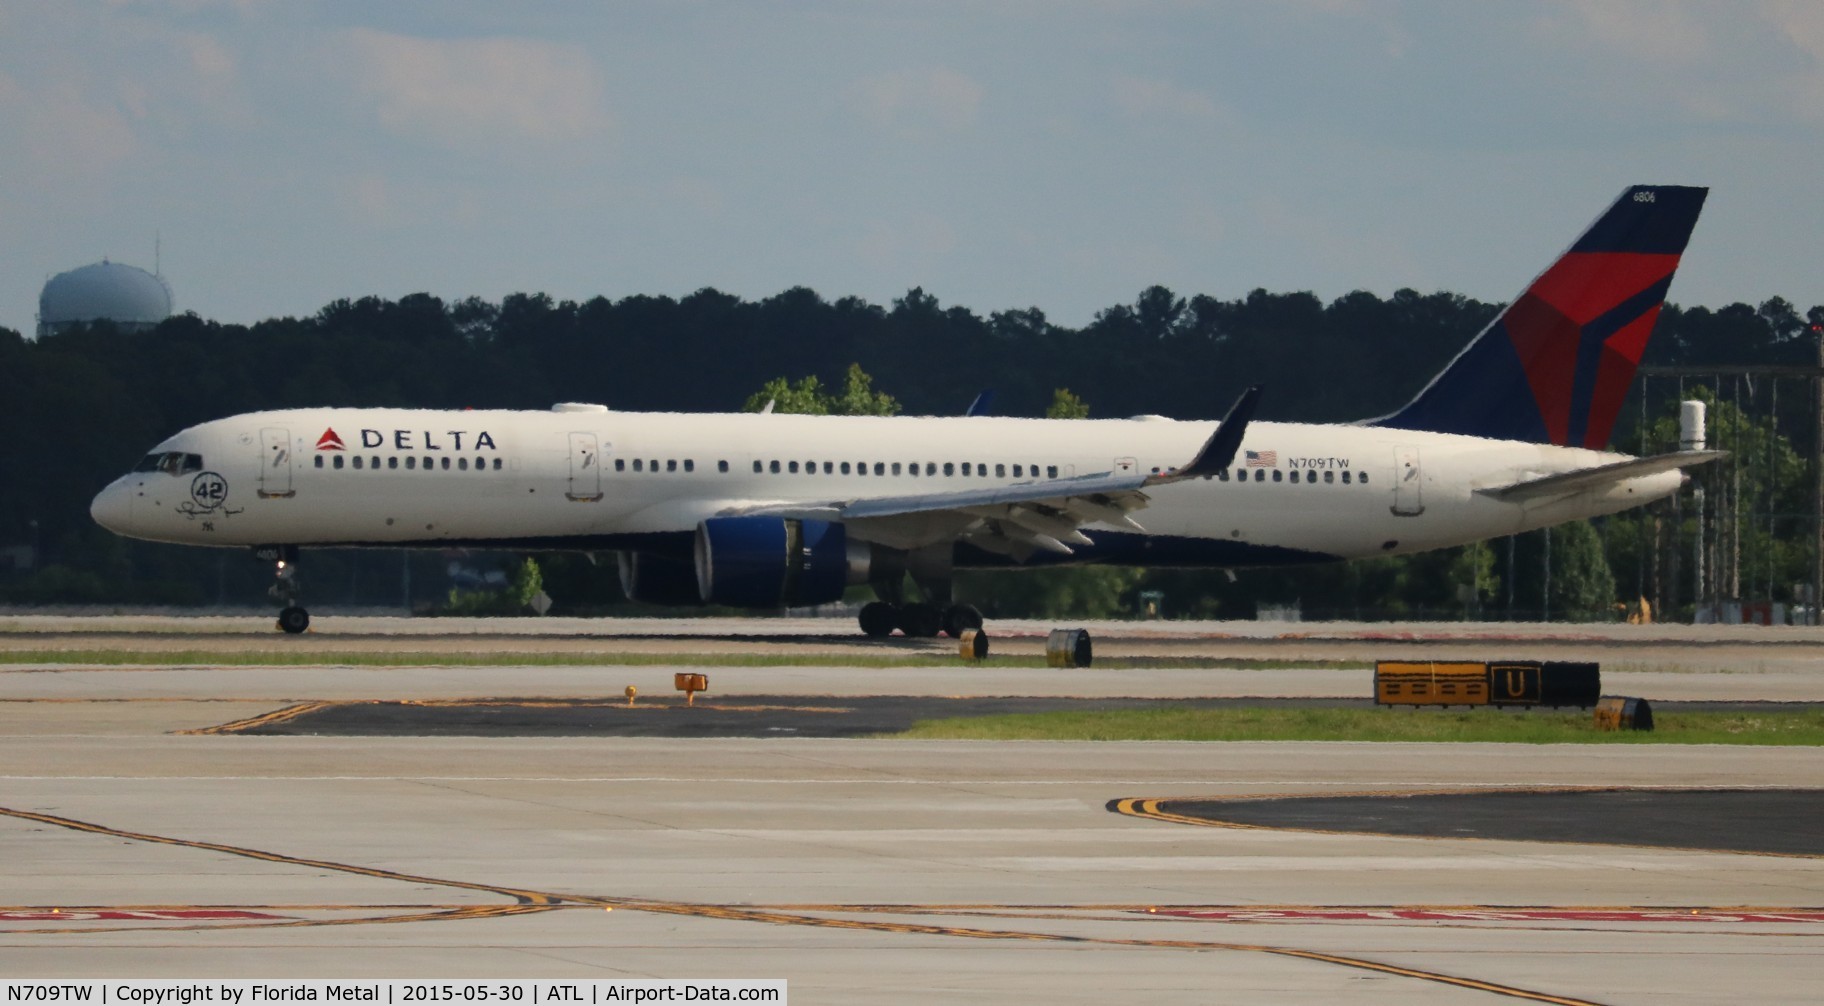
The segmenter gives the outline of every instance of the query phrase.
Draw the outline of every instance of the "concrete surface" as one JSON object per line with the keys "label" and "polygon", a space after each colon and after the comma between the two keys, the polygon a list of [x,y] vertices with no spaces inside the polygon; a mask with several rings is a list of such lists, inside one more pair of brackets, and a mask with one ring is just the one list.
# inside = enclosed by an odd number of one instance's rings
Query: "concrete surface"
{"label": "concrete surface", "polygon": [[[10,976],[787,977],[797,1003],[1002,1002],[1474,1003],[1518,995],[1535,1001],[1620,1003],[1815,1002],[1824,967],[1824,860],[1803,856],[1210,827],[1110,813],[1116,800],[1572,786],[1824,788],[1824,757],[1817,749],[1289,743],[1022,743],[557,737],[272,737],[175,734],[315,698],[617,693],[630,668],[54,668],[8,663],[0,683],[0,972]],[[1812,690],[1818,637],[1747,641],[1728,631],[1732,668],[1688,663],[1659,673],[1738,701]],[[983,681],[981,670],[848,671],[792,668],[709,669],[712,679],[807,695],[841,681],[935,692]],[[1321,677],[1148,669],[1124,671],[1114,694],[1215,694],[1217,689],[1342,688]],[[1111,687],[1095,671],[995,672],[993,694],[1079,694]],[[149,626],[69,626],[78,634],[185,636],[182,621]],[[0,648],[34,649],[59,630],[40,627]],[[1204,633],[1178,643],[1194,653],[1222,643]],[[375,645],[423,646],[373,630]],[[1607,639],[1580,644],[1626,660]]]}

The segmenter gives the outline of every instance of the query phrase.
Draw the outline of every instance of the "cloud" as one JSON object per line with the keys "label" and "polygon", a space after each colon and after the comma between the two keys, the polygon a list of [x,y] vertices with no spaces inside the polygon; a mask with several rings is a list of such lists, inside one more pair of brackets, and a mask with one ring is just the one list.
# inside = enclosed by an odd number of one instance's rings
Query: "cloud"
{"label": "cloud", "polygon": [[1702,59],[1711,53],[1712,43],[1709,31],[1685,9],[1657,0],[1569,0],[1559,8],[1570,17],[1562,19],[1546,14],[1545,27],[1565,41],[1597,46],[1641,60],[1687,62]]}
{"label": "cloud", "polygon": [[601,78],[587,54],[578,46],[519,38],[427,39],[356,28],[344,35],[357,65],[357,83],[373,103],[373,114],[387,128],[457,147],[502,140],[552,142],[577,140],[604,134],[611,124],[604,107]]}
{"label": "cloud", "polygon": [[1182,88],[1163,80],[1122,76],[1114,79],[1111,86],[1115,103],[1121,111],[1132,118],[1161,118],[1183,121],[1215,121],[1223,116],[1216,102],[1204,93]]}
{"label": "cloud", "polygon": [[70,81],[41,82],[30,88],[5,73],[0,73],[0,125],[13,139],[16,157],[22,151],[29,170],[25,180],[30,184],[43,184],[75,175],[92,179],[106,174],[109,169],[133,156],[140,147],[134,124],[128,117],[134,103],[124,91],[114,101],[90,93]]}
{"label": "cloud", "polygon": [[863,78],[850,87],[850,104],[870,125],[883,130],[912,133],[966,131],[975,125],[985,90],[971,78],[953,69],[940,67],[899,71]]}

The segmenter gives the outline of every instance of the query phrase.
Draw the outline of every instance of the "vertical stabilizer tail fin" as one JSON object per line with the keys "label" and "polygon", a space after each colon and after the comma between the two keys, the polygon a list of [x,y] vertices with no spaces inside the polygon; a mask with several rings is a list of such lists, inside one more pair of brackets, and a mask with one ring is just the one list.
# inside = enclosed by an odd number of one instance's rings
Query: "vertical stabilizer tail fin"
{"label": "vertical stabilizer tail fin", "polygon": [[1605,447],[1709,189],[1700,187],[1638,185],[1628,188],[1552,266],[1534,280],[1484,331],[1403,409],[1368,425],[1594,448]]}

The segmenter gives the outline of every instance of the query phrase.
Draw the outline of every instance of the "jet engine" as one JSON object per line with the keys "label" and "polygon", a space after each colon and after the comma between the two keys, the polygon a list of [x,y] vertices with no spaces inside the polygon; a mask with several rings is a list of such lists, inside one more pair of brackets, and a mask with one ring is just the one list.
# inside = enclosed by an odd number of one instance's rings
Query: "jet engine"
{"label": "jet engine", "polygon": [[695,570],[700,599],[708,603],[745,607],[787,607],[820,604],[840,599],[847,585],[866,582],[871,549],[866,544],[848,542],[842,523],[757,516],[714,518],[699,523],[695,541]]}
{"label": "jet engine", "polygon": [[690,559],[649,553],[622,551],[617,556],[621,588],[626,597],[637,602],[664,605],[701,605],[702,599],[698,589],[694,565]]}

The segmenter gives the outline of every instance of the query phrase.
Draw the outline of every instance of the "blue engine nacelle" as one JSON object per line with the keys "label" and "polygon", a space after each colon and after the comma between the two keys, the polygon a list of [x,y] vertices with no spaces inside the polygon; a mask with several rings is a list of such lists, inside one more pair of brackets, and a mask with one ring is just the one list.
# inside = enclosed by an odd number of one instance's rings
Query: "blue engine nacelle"
{"label": "blue engine nacelle", "polygon": [[649,604],[698,606],[703,603],[698,590],[694,566],[690,559],[648,553],[621,551],[617,555],[620,581],[623,592],[628,599]]}
{"label": "blue engine nacelle", "polygon": [[695,541],[695,566],[699,596],[704,602],[741,607],[788,607],[821,604],[840,599],[847,585],[866,581],[868,548],[864,545],[850,546],[841,523],[756,516],[707,519],[699,524]]}

